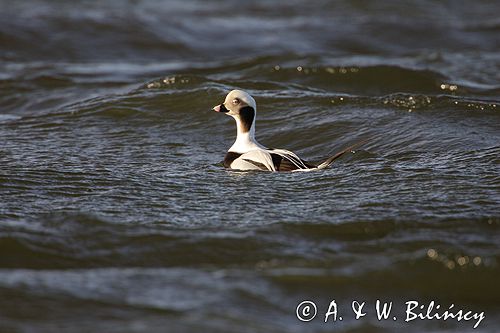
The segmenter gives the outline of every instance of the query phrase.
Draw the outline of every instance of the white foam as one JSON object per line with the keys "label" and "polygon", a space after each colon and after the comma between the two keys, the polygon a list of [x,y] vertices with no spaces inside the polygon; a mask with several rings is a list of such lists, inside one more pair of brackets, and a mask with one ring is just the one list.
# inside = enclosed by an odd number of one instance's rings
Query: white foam
{"label": "white foam", "polygon": [[21,116],[14,115],[10,114],[0,114],[0,122],[5,122],[12,121],[16,120],[21,119]]}

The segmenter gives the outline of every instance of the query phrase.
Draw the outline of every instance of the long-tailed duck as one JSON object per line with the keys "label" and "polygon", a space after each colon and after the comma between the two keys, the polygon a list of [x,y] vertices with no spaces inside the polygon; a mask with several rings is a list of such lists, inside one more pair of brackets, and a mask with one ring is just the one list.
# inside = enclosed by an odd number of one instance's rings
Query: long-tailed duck
{"label": "long-tailed duck", "polygon": [[256,102],[248,93],[240,90],[232,90],[226,97],[224,103],[214,107],[213,110],[231,116],[236,120],[237,130],[237,135],[236,140],[227,153],[223,162],[225,168],[240,170],[290,171],[301,171],[323,169],[327,167],[335,160],[359,144],[347,148],[328,158],[323,162],[316,164],[310,163],[303,160],[294,153],[290,151],[282,149],[269,149],[257,142],[255,136]]}

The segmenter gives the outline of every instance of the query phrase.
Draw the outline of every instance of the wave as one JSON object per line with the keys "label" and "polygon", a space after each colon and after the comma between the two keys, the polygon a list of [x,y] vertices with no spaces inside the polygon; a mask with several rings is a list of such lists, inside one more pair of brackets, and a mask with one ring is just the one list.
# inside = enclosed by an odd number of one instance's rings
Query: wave
{"label": "wave", "polygon": [[[309,251],[290,245],[300,239],[304,246],[312,242],[316,244],[316,250],[326,253],[331,250],[341,258],[342,254],[338,252],[338,246],[349,247],[351,242],[358,244],[363,243],[374,251],[384,251],[390,243],[393,249],[408,247],[419,253],[418,257],[423,263],[432,261],[449,269],[451,259],[455,269],[475,269],[479,266],[495,270],[499,253],[478,248],[476,236],[500,226],[500,220],[496,217],[468,219],[446,219],[442,221],[420,222],[391,220],[357,221],[340,223],[282,222],[244,228],[240,227],[229,227],[224,231],[214,228],[175,225],[170,223],[144,224],[124,223],[82,213],[60,213],[41,216],[35,220],[6,221],[1,225],[0,250],[10,255],[0,258],[0,267],[50,268],[124,266],[168,267],[215,264],[228,267],[254,265],[270,256],[279,261],[302,262],[309,259],[311,265],[321,265],[321,258],[311,259]],[[465,236],[458,238],[447,238],[442,235],[452,234],[458,230]],[[458,258],[465,256],[471,258],[467,265],[457,262]],[[430,247],[439,253],[439,258],[426,254]],[[385,259],[397,261],[404,258],[396,255]],[[252,253],[252,257],[242,257],[241,251]],[[407,252],[405,262],[413,258],[412,252]],[[473,263],[472,258],[479,256],[480,262]],[[387,263],[380,266],[389,269]]]}

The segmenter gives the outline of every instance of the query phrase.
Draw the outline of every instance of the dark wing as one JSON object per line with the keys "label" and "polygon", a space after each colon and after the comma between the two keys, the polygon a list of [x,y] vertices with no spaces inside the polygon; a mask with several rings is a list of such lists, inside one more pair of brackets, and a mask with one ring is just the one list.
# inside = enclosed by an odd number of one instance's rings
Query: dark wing
{"label": "dark wing", "polygon": [[302,164],[306,166],[306,168],[315,168],[316,166],[309,163],[299,158],[300,162],[297,161],[293,162],[290,160],[294,157],[285,157],[277,154],[271,153],[272,160],[276,170],[279,171],[291,171],[299,169],[305,169],[298,166]]}

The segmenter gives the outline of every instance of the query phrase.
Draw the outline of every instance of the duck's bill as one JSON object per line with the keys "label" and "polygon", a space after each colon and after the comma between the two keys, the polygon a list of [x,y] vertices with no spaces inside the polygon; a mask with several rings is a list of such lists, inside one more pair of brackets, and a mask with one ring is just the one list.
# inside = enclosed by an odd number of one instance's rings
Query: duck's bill
{"label": "duck's bill", "polygon": [[213,108],[213,111],[217,112],[226,113],[230,111],[223,105],[225,104],[221,104],[216,106]]}

